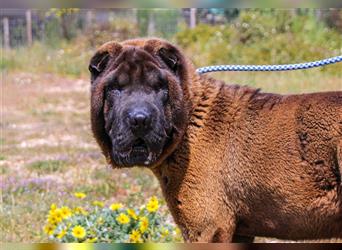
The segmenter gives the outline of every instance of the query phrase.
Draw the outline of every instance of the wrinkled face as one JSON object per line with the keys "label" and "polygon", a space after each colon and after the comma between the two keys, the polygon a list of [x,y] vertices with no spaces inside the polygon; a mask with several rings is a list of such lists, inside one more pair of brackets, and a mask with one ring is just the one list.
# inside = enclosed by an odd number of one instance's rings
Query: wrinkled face
{"label": "wrinkled face", "polygon": [[[174,133],[179,131],[176,119],[184,120],[184,115],[179,110],[183,104],[183,92],[180,80],[175,69],[178,58],[162,49],[156,54],[153,48],[135,46],[131,44],[124,46],[116,44],[114,55],[106,54],[97,59],[98,64],[91,64],[90,69],[92,73],[92,125],[94,134],[107,157],[115,167],[150,166],[154,164],[174,141]],[[99,104],[93,100],[100,91],[102,96],[101,111],[94,114],[94,106]]]}
{"label": "wrinkled face", "polygon": [[126,166],[139,165],[148,165],[155,161],[160,155],[171,132],[171,124],[170,107],[168,104],[168,84],[164,70],[160,69],[157,63],[146,52],[132,48],[124,52],[123,59],[118,67],[106,76],[104,81],[106,81],[104,114],[105,122],[105,129],[111,140],[112,144],[112,156],[116,163]]}

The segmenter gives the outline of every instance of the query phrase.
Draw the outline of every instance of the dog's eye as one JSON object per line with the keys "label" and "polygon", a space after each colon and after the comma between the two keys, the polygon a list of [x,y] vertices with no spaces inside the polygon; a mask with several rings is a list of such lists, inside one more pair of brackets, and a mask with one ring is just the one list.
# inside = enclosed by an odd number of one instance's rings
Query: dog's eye
{"label": "dog's eye", "polygon": [[122,89],[115,89],[111,92],[113,92],[113,94],[118,95],[120,95],[122,91]]}
{"label": "dog's eye", "polygon": [[114,84],[111,84],[108,86],[111,92],[112,91],[116,91],[114,90],[122,91],[122,90],[124,86],[117,83],[112,83]]}
{"label": "dog's eye", "polygon": [[166,103],[168,99],[168,89],[163,89],[162,91],[161,89],[162,95],[162,99],[163,103]]}
{"label": "dog's eye", "polygon": [[122,91],[122,87],[121,87],[117,85],[111,84],[112,85],[108,85],[106,89],[107,94],[110,95],[120,95]]}

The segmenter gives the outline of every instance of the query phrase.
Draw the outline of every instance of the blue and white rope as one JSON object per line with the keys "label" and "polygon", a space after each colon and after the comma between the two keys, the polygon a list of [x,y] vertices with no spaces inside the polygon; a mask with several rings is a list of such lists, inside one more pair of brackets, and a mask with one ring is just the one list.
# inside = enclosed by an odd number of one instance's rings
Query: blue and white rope
{"label": "blue and white rope", "polygon": [[295,64],[268,65],[222,65],[202,67],[197,69],[197,73],[202,74],[210,72],[223,71],[284,71],[295,70],[306,69],[323,66],[340,62],[342,61],[342,55],[334,57],[325,59],[317,61],[303,63]]}

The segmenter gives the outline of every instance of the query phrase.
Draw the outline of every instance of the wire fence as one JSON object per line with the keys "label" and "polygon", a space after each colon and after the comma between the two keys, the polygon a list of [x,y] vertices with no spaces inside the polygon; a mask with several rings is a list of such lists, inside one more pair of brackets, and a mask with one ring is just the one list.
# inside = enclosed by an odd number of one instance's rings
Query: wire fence
{"label": "wire fence", "polygon": [[[70,40],[79,35],[92,36],[108,36],[105,38],[117,38],[119,32],[122,39],[140,36],[159,36],[167,39],[172,37],[181,27],[188,26],[191,28],[201,23],[205,23],[210,25],[231,23],[243,11],[249,10],[231,9],[204,9],[186,8],[184,9],[78,9],[47,9],[43,10],[31,9],[1,9],[0,16],[1,23],[0,28],[0,34],[1,46],[7,48],[14,48],[29,45],[36,41],[40,41],[53,46],[57,40]],[[282,10],[270,10],[259,10],[275,15],[279,14],[279,11],[286,11],[294,15],[312,14],[320,21],[324,21],[328,25],[342,31],[342,13],[339,9],[327,10],[318,9],[312,10],[304,9]]]}
{"label": "wire fence", "polygon": [[59,39],[64,39],[69,40],[80,34],[97,36],[99,32],[105,32],[109,35],[111,34],[115,37],[116,33],[121,32],[126,29],[126,32],[132,33],[130,37],[137,36],[160,36],[166,38],[170,38],[183,26],[188,26],[193,29],[198,23],[203,23],[212,25],[226,23],[231,21],[240,14],[240,9],[215,9],[217,8],[205,9],[186,8],[182,9],[82,9],[55,9],[41,10],[19,9],[1,9],[0,18],[2,22],[0,33],[1,45],[6,48],[26,45],[30,45],[35,41],[41,41],[44,43],[54,43]]}
{"label": "wire fence", "polygon": [[52,43],[57,40],[62,39],[69,40],[81,34],[87,35],[91,33],[93,35],[98,35],[99,32],[104,31],[109,35],[113,35],[115,38],[115,33],[126,29],[127,33],[131,32],[133,36],[161,36],[167,38],[175,34],[180,26],[190,24],[190,9],[161,9],[157,10],[147,9],[114,9],[110,10],[64,9],[36,10],[14,9],[1,9],[1,19],[0,38],[2,47],[9,48],[13,48],[21,46],[30,45],[36,41],[40,41],[44,43]]}

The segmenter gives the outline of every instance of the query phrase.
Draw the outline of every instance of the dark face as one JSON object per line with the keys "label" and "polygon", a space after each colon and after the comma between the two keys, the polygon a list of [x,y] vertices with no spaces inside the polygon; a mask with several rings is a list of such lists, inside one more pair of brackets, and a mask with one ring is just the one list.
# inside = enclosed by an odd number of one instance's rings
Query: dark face
{"label": "dark face", "polygon": [[183,133],[186,117],[183,89],[179,71],[180,55],[175,54],[172,49],[157,48],[158,41],[154,41],[144,47],[112,43],[106,45],[95,54],[90,63],[90,70],[92,74],[92,89],[91,106],[92,130],[104,154],[114,167],[149,166],[153,166],[172,149]]}
{"label": "dark face", "polygon": [[104,107],[105,129],[112,143],[112,157],[117,164],[126,166],[141,165],[149,165],[155,161],[161,154],[171,132],[170,104],[168,106],[168,81],[163,70],[159,68],[157,62],[142,50],[131,49],[124,52],[117,68],[108,74],[104,79],[106,87],[104,96],[105,100]]}

